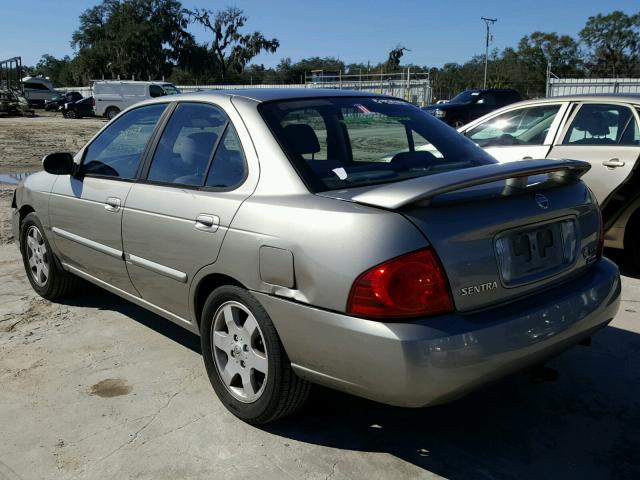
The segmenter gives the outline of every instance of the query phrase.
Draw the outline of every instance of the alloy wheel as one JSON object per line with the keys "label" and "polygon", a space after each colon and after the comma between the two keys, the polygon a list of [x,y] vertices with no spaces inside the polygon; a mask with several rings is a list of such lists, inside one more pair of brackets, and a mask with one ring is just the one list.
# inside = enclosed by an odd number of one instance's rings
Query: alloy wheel
{"label": "alloy wheel", "polygon": [[218,308],[214,316],[213,327],[211,331],[211,347],[217,372],[225,387],[232,396],[243,403],[251,403],[259,399],[265,389],[268,373],[268,361],[263,334],[253,314],[241,303],[234,301],[227,301]]}
{"label": "alloy wheel", "polygon": [[43,237],[39,229],[35,225],[31,225],[27,232],[26,243],[28,264],[31,275],[36,284],[42,287],[47,283],[49,277],[50,261],[50,257]]}

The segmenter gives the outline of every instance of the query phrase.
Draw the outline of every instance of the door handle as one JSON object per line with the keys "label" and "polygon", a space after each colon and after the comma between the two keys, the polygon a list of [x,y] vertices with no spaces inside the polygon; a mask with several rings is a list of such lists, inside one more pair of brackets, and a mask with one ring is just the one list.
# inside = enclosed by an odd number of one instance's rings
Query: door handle
{"label": "door handle", "polygon": [[610,169],[621,167],[625,166],[625,162],[621,161],[617,158],[612,158],[614,159],[607,160],[602,162],[602,165]]}
{"label": "door handle", "polygon": [[523,159],[521,160],[531,160],[534,158],[530,156],[526,156],[521,158]]}
{"label": "door handle", "polygon": [[120,209],[121,205],[121,201],[119,198],[115,197],[108,197],[105,202],[105,210],[112,212],[118,212]]}
{"label": "door handle", "polygon": [[202,231],[210,232],[214,232],[218,229],[220,221],[219,217],[215,215],[207,214],[201,214],[196,217],[195,224],[195,228]]}

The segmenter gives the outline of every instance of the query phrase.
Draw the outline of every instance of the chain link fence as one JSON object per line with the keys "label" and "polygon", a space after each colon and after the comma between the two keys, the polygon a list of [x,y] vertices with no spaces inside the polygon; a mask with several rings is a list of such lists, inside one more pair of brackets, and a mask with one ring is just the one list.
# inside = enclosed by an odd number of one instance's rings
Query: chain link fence
{"label": "chain link fence", "polygon": [[640,94],[640,78],[559,78],[551,77],[548,81],[547,96],[552,97],[567,95],[596,94]]}
{"label": "chain link fence", "polygon": [[[324,72],[320,75],[313,72],[305,77],[305,82],[296,84],[219,84],[197,85],[175,85],[184,93],[188,93],[211,90],[223,90],[257,88],[276,88],[280,89],[297,88],[322,88],[361,91],[388,95],[404,99],[418,106],[422,106],[430,104],[432,100],[432,88],[430,80],[426,74],[413,74],[409,70],[393,74],[375,73],[352,75],[343,75],[339,72],[335,73]],[[56,89],[64,92],[77,91],[85,97],[93,95],[90,85],[82,87],[66,87]]]}

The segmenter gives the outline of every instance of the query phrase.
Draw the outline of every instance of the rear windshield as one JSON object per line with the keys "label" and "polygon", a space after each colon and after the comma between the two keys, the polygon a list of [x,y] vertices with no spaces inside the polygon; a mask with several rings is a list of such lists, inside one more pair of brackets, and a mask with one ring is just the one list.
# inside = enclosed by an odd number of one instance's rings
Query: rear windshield
{"label": "rear windshield", "polygon": [[497,162],[479,147],[439,120],[404,101],[387,98],[340,97],[297,100],[264,103],[259,108],[263,117],[303,179],[314,192],[386,183]]}

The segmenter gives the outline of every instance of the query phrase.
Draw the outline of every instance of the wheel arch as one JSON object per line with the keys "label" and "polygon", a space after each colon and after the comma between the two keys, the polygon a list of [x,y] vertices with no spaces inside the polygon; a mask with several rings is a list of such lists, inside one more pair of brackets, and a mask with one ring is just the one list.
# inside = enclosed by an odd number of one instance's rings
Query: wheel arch
{"label": "wheel arch", "polygon": [[198,280],[197,284],[193,290],[193,301],[192,306],[196,325],[199,331],[203,308],[209,294],[217,288],[227,285],[231,285],[246,289],[246,287],[240,282],[231,276],[221,273],[211,273]]}
{"label": "wheel arch", "polygon": [[[19,218],[18,229],[18,235],[21,235],[22,224],[26,216],[31,213],[35,213],[35,209],[29,204],[21,205],[18,211]],[[16,241],[21,249],[21,238],[17,238]]]}

